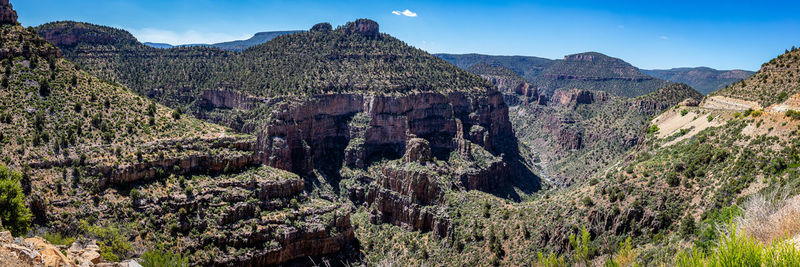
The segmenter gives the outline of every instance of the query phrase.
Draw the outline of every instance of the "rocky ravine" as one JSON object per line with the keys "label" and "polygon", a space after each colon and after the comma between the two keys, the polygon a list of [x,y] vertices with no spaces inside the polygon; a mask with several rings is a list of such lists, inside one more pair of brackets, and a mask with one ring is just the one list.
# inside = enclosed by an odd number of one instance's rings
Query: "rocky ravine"
{"label": "rocky ravine", "polygon": [[[285,100],[263,100],[223,91],[205,91],[200,105],[206,108],[250,110],[256,101],[271,106],[270,120],[256,132],[262,162],[267,165],[305,175],[313,175],[316,169],[335,176],[340,168],[362,170],[382,159],[393,160],[381,166],[379,171],[357,177],[355,185],[346,188],[355,204],[364,203],[374,211],[374,223],[384,222],[402,226],[410,230],[432,231],[438,236],[448,235],[450,220],[441,206],[445,190],[491,190],[503,184],[508,178],[508,166],[498,155],[503,152],[496,144],[500,138],[513,136],[508,116],[508,109],[498,91],[489,88],[485,94],[471,94],[455,91],[448,94],[422,93],[399,96],[341,94],[316,96],[303,101]],[[443,159],[450,164],[433,163],[433,158]],[[483,164],[475,164],[477,157]]]}

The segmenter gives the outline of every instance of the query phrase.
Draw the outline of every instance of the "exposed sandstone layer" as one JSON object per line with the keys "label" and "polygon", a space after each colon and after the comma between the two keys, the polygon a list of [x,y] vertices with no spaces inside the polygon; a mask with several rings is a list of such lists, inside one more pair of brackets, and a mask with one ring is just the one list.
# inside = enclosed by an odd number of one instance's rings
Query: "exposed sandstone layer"
{"label": "exposed sandstone layer", "polygon": [[579,104],[591,104],[597,102],[607,101],[610,97],[607,92],[599,91],[594,91],[579,89],[572,89],[570,90],[557,90],[554,94],[551,100],[553,103],[557,103],[565,107],[574,107]]}
{"label": "exposed sandstone layer", "polygon": [[[414,135],[429,141],[433,151],[451,151],[457,148],[456,138],[459,129],[463,131],[470,130],[475,126],[481,126],[487,133],[480,135],[464,135],[472,142],[481,145],[494,152],[494,139],[503,136],[512,136],[511,125],[507,118],[508,110],[499,92],[490,90],[487,94],[472,96],[459,92],[452,92],[447,95],[435,93],[422,93],[396,97],[388,96],[367,96],[347,94],[323,95],[298,104],[281,103],[275,108],[272,115],[274,119],[258,135],[258,143],[265,164],[303,174],[309,174],[315,167],[315,162],[323,159],[334,158],[342,158],[345,150],[350,142],[356,139],[362,142],[361,151],[350,151],[354,153],[362,153],[366,158],[385,157],[392,159],[399,158],[405,151],[407,136]],[[350,123],[357,114],[365,116],[363,137],[352,134],[358,133]],[[462,128],[457,127],[457,120],[463,124]]]}
{"label": "exposed sandstone layer", "polygon": [[457,137],[462,147],[458,149],[459,154],[466,153],[462,158],[469,158],[468,162],[474,162],[475,157],[489,157],[483,160],[489,161],[486,166],[464,166],[465,172],[451,165],[443,165],[435,163],[429,155],[428,143],[424,139],[412,138],[409,142],[403,159],[384,165],[375,182],[370,185],[366,197],[366,203],[374,212],[373,223],[384,222],[404,227],[410,230],[419,230],[425,232],[432,231],[436,237],[448,236],[452,222],[444,207],[444,192],[451,189],[468,190],[491,190],[504,183],[509,173],[508,167],[500,158],[492,157],[485,151],[468,141]]}

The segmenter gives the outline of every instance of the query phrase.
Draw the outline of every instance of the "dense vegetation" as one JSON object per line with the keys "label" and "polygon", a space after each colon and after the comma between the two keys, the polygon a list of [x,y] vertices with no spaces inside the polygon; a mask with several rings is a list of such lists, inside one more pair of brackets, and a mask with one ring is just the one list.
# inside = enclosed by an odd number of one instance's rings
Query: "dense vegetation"
{"label": "dense vegetation", "polygon": [[[490,86],[479,78],[461,71],[443,61],[390,36],[382,33],[376,37],[345,32],[347,25],[333,31],[312,31],[277,37],[268,43],[250,48],[241,53],[228,52],[213,48],[199,47],[160,49],[148,47],[130,39],[130,34],[122,30],[76,22],[55,22],[36,27],[40,34],[52,41],[65,51],[66,56],[87,70],[107,79],[124,84],[140,93],[151,96],[170,105],[187,105],[204,90],[215,89],[228,89],[244,91],[252,95],[265,97],[352,92],[364,92],[394,94],[424,91],[465,91],[484,90]],[[65,41],[77,34],[83,37],[74,43]],[[83,32],[92,32],[88,36]],[[115,42],[105,41],[121,39]]]}
{"label": "dense vegetation", "polygon": [[22,189],[21,182],[23,178],[19,172],[12,171],[3,165],[0,165],[0,229],[7,229],[15,236],[19,236],[25,234],[30,229],[32,216],[29,210],[25,205],[25,195]]}

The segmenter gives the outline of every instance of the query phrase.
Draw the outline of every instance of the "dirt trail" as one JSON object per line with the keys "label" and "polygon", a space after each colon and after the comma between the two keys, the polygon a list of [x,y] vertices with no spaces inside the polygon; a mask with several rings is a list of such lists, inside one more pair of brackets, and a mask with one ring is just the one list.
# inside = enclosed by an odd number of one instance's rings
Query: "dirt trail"
{"label": "dirt trail", "polygon": [[751,109],[756,110],[762,108],[759,104],[755,102],[727,97],[721,96],[713,96],[705,99],[701,105],[702,108],[716,110],[745,111],[743,110]]}

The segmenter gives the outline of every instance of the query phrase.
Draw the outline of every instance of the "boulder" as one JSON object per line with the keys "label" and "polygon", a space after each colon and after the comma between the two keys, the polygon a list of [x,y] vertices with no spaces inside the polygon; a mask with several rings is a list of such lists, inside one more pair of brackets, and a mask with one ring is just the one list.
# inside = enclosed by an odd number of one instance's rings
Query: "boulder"
{"label": "boulder", "polygon": [[69,266],[70,262],[68,258],[56,247],[51,244],[39,236],[30,238],[24,240],[33,246],[39,252],[43,259],[45,266]]}
{"label": "boulder", "polygon": [[98,264],[104,260],[100,254],[100,248],[93,239],[88,241],[75,241],[70,247],[67,251],[69,258],[78,263],[79,266],[90,266]]}
{"label": "boulder", "polygon": [[693,107],[695,107],[699,105],[699,102],[696,100],[692,98],[688,98],[679,103],[680,106]]}

